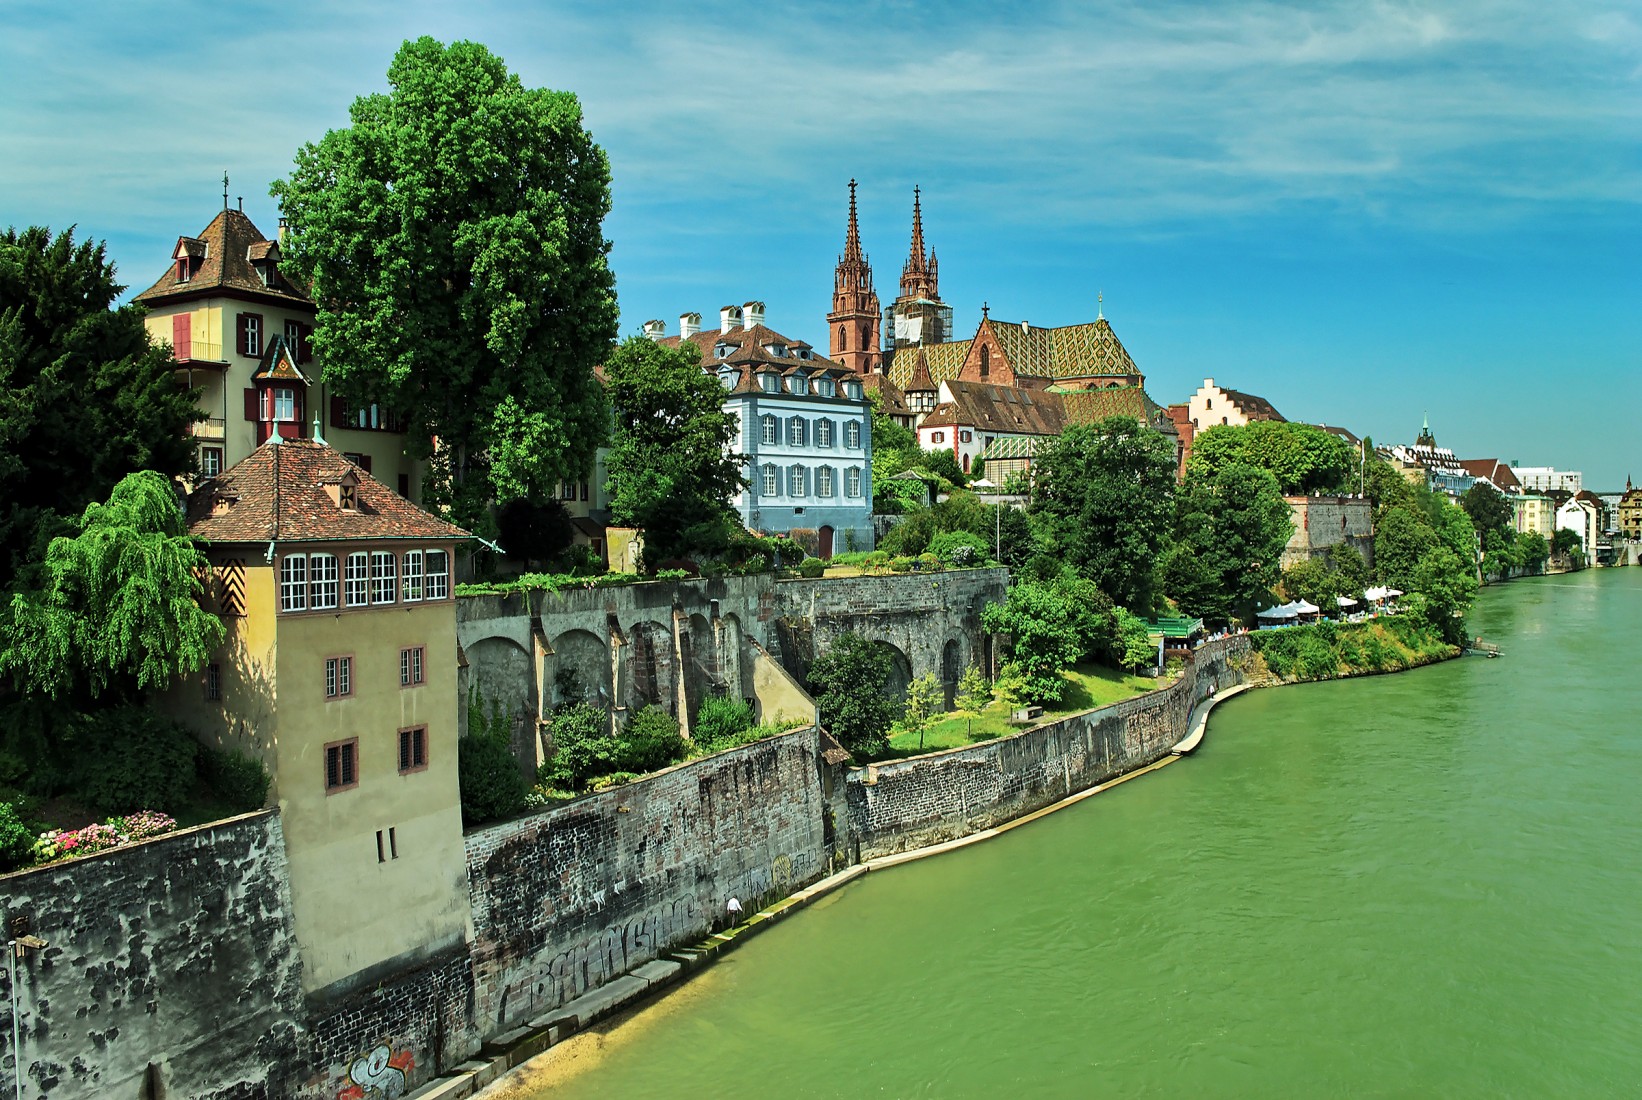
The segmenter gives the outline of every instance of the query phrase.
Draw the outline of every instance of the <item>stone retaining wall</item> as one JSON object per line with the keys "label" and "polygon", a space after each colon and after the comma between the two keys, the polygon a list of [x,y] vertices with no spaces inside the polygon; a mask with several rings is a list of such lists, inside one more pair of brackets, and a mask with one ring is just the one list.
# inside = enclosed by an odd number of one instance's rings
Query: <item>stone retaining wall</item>
{"label": "stone retaining wall", "polygon": [[1187,663],[1180,679],[1165,689],[1091,712],[1064,718],[1011,736],[973,746],[872,766],[850,773],[845,793],[850,828],[863,860],[945,842],[1018,818],[1077,792],[1156,761],[1185,736],[1191,710],[1213,682],[1220,690],[1241,682],[1241,674],[1228,659],[1248,650],[1247,638],[1237,637],[1203,645]]}
{"label": "stone retaining wall", "polygon": [[471,832],[466,840],[474,935],[475,1024],[487,1036],[547,1012],[679,945],[697,941],[723,919],[728,898],[737,897],[751,913],[760,901],[779,897],[818,877],[828,868],[829,838],[817,731],[810,727],[709,757],[536,815]]}

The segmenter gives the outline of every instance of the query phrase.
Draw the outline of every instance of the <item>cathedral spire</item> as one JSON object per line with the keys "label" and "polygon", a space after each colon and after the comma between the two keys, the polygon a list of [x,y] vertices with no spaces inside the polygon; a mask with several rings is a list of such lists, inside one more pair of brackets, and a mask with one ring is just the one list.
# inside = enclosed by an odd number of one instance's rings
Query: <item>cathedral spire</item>
{"label": "cathedral spire", "polygon": [[856,193],[857,181],[852,178],[849,182],[850,194],[848,224],[845,249],[842,260],[865,262],[861,249],[858,226]]}
{"label": "cathedral spire", "polygon": [[900,286],[900,298],[938,301],[938,282],[936,262],[932,251],[926,253],[921,216],[921,189],[915,186],[912,231],[909,256],[903,269]]}
{"label": "cathedral spire", "polygon": [[851,178],[849,209],[845,247],[835,270],[835,286],[832,309],[828,316],[829,334],[829,358],[861,374],[875,373],[881,361],[877,328],[879,300],[872,287],[872,275],[870,265],[861,247],[857,218],[856,181]]}

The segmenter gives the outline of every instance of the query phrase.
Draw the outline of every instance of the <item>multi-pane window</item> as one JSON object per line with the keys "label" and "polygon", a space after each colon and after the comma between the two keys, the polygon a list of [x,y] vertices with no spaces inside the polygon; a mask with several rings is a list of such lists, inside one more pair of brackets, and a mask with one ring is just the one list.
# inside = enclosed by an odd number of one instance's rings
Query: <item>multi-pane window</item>
{"label": "multi-pane window", "polygon": [[426,726],[399,730],[398,771],[402,774],[423,769],[427,766],[427,733]]}
{"label": "multi-pane window", "polygon": [[449,556],[445,550],[427,550],[425,557],[424,600],[443,600],[449,596]]}
{"label": "multi-pane window", "polygon": [[861,428],[859,422],[851,421],[846,424],[844,435],[846,448],[859,448],[861,444]]}
{"label": "multi-pane window", "polygon": [[292,422],[296,420],[296,414],[295,389],[288,387],[277,387],[272,390],[272,415],[271,419],[277,422]]}
{"label": "multi-pane window", "polygon": [[397,598],[397,584],[396,555],[390,551],[377,551],[371,553],[371,603],[376,604],[393,604]]}
{"label": "multi-pane window", "polygon": [[420,601],[423,597],[423,583],[424,553],[419,550],[405,553],[402,560],[401,591],[402,599],[406,601]]}
{"label": "multi-pane window", "polygon": [[792,465],[788,471],[788,496],[799,497],[805,495],[806,487],[806,469],[800,465]]}
{"label": "multi-pane window", "polygon": [[861,497],[862,481],[862,473],[860,468],[851,467],[846,471],[845,480],[845,496],[853,498]]}
{"label": "multi-pane window", "polygon": [[761,434],[762,443],[766,445],[772,445],[779,442],[779,430],[777,418],[772,415],[765,415],[761,418],[762,436]]}
{"label": "multi-pane window", "polygon": [[806,441],[806,425],[803,418],[795,416],[788,420],[787,441],[790,446],[803,446]]}
{"label": "multi-pane window", "polygon": [[303,555],[285,555],[281,561],[280,582],[280,606],[282,612],[300,611],[307,609],[307,558]]}
{"label": "multi-pane window", "polygon": [[328,744],[324,747],[325,765],[325,785],[328,793],[349,789],[357,785],[358,781],[357,762],[357,737],[344,741]]}
{"label": "multi-pane window", "polygon": [[223,447],[200,447],[198,462],[201,477],[215,477],[221,473],[223,466]]}
{"label": "multi-pane window", "polygon": [[932,443],[937,444],[945,443],[945,433],[941,431],[936,431],[931,433],[930,439]]}
{"label": "multi-pane window", "polygon": [[821,419],[816,422],[815,429],[815,443],[817,447],[830,448],[834,445],[834,426],[832,421],[827,419]]}
{"label": "multi-pane window", "polygon": [[351,696],[352,678],[352,661],[351,656],[328,657],[325,661],[325,692],[327,700]]}
{"label": "multi-pane window", "polygon": [[293,320],[286,320],[285,325],[285,339],[293,358],[300,362],[303,361],[302,350],[302,328],[301,323]]}
{"label": "multi-pane window", "polygon": [[401,650],[400,661],[401,686],[415,686],[424,682],[424,658],[425,652],[423,647],[412,647]]}
{"label": "multi-pane window", "polygon": [[338,607],[338,562],[334,554],[314,554],[309,556],[310,607],[315,610],[332,609]]}
{"label": "multi-pane window", "polygon": [[764,465],[762,479],[762,495],[768,497],[774,497],[778,495],[779,489],[779,480],[776,468],[772,465]]}
{"label": "multi-pane window", "polygon": [[242,354],[252,357],[260,356],[262,351],[261,342],[261,316],[254,314],[241,314],[241,332]]}
{"label": "multi-pane window", "polygon": [[819,497],[830,498],[834,496],[834,472],[832,468],[824,466],[818,468],[816,472],[816,492]]}
{"label": "multi-pane window", "polygon": [[369,556],[364,552],[356,552],[348,555],[346,562],[346,571],[344,581],[344,595],[346,607],[366,606],[368,602]]}
{"label": "multi-pane window", "polygon": [[215,662],[207,665],[204,688],[206,701],[219,701],[222,697],[221,666]]}

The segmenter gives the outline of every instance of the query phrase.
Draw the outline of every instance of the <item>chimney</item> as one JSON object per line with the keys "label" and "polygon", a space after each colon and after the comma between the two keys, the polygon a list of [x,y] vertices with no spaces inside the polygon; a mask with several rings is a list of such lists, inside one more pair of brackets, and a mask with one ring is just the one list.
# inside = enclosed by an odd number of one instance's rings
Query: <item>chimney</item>
{"label": "chimney", "polygon": [[741,309],[733,304],[721,308],[720,312],[721,320],[721,334],[727,334],[740,326],[742,315]]}
{"label": "chimney", "polygon": [[653,341],[659,341],[665,335],[665,322],[658,319],[652,319],[643,323],[643,335]]}
{"label": "chimney", "polygon": [[743,324],[746,329],[764,325],[765,309],[765,303],[758,301],[746,302],[743,308]]}
{"label": "chimney", "polygon": [[680,317],[680,335],[682,339],[689,339],[700,332],[702,318],[700,313],[682,313]]}
{"label": "chimney", "polygon": [[287,218],[281,217],[278,222],[278,227],[276,237],[277,242],[282,250],[287,247],[288,243],[289,229],[289,222]]}

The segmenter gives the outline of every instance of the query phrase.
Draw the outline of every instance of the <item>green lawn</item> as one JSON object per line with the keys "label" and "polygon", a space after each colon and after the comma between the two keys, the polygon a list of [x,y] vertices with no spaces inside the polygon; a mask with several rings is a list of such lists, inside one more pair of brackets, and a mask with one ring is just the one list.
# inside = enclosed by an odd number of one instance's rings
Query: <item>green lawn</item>
{"label": "green lawn", "polygon": [[[883,758],[893,759],[985,741],[1014,732],[1020,728],[1009,721],[1012,706],[995,697],[991,704],[977,714],[965,711],[955,711],[935,720],[924,733],[921,748],[919,735],[902,733],[891,736],[889,752]],[[1061,704],[1053,708],[1045,708],[1044,716],[1033,723],[1084,711],[1116,702],[1157,689],[1171,681],[1126,674],[1103,666],[1087,664],[1077,666],[1062,676],[1070,683]]]}

